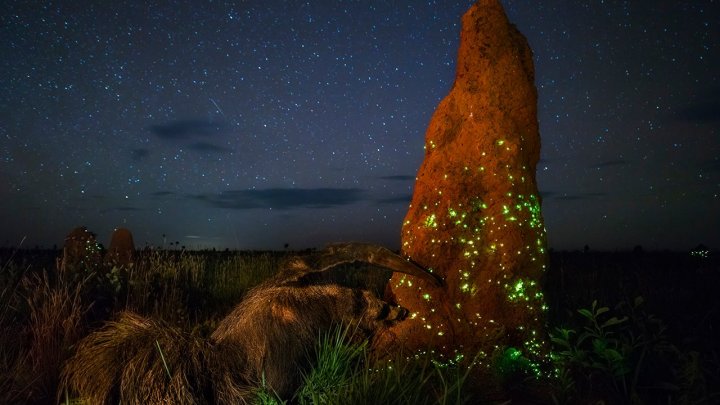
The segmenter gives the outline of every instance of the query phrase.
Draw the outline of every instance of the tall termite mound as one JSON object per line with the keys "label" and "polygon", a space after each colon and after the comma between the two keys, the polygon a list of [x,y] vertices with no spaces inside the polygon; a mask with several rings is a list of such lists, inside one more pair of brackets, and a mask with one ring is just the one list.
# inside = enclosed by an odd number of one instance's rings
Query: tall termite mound
{"label": "tall termite mound", "polygon": [[134,262],[135,250],[134,242],[132,234],[128,229],[120,227],[115,229],[112,234],[109,247],[105,257],[105,262],[111,265],[123,266],[127,267]]}
{"label": "tall termite mound", "polygon": [[395,326],[379,345],[399,345],[412,350],[430,349],[448,355],[485,353],[502,347],[512,347],[532,358],[541,353],[545,305],[539,282],[546,267],[546,240],[535,173],[540,149],[532,52],[525,38],[508,20],[498,0],[480,0],[463,15],[455,82],[450,92],[438,106],[426,132],[426,155],[417,175],[413,197],[402,230],[402,252],[446,281],[444,287],[435,287],[424,281],[397,274],[393,276],[387,290],[388,298],[411,310],[412,318]]}

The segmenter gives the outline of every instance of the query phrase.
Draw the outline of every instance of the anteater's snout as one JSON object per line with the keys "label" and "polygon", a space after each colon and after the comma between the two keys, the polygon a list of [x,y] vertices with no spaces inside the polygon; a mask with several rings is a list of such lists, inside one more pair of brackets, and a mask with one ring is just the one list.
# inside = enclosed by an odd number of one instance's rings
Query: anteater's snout
{"label": "anteater's snout", "polygon": [[392,306],[389,314],[388,315],[387,319],[393,321],[401,321],[405,319],[409,315],[409,311],[407,309],[400,306]]}
{"label": "anteater's snout", "polygon": [[391,321],[401,321],[407,318],[410,312],[407,309],[400,306],[385,303],[382,308],[376,319],[380,320]]}

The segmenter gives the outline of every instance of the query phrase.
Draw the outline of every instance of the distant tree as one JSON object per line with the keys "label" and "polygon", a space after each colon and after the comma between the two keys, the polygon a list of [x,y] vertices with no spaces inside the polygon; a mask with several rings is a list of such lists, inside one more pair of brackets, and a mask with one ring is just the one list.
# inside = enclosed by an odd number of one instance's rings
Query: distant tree
{"label": "distant tree", "polygon": [[583,250],[584,253],[588,253],[590,250],[590,249],[589,245],[585,244],[587,245],[584,245]]}

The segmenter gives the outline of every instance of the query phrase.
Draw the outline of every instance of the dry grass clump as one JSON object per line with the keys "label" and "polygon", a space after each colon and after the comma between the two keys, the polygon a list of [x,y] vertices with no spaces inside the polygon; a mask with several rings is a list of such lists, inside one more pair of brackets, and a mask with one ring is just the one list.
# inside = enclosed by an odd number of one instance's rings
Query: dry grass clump
{"label": "dry grass clump", "polygon": [[34,293],[27,299],[29,308],[30,318],[29,326],[30,342],[28,354],[32,372],[40,383],[36,385],[40,395],[44,398],[52,398],[57,390],[59,372],[63,363],[69,355],[71,348],[84,334],[83,317],[89,307],[83,304],[81,298],[82,285],[71,286],[61,281],[54,287],[50,283],[46,274],[42,276],[35,276],[25,281],[27,290]]}
{"label": "dry grass clump", "polygon": [[57,391],[60,370],[65,360],[69,357],[72,347],[84,334],[83,318],[88,309],[81,299],[81,285],[71,285],[60,280],[55,283],[51,282],[47,273],[22,276],[16,288],[4,290],[0,318],[0,366],[4,371],[0,373],[0,403],[49,403],[54,399]]}

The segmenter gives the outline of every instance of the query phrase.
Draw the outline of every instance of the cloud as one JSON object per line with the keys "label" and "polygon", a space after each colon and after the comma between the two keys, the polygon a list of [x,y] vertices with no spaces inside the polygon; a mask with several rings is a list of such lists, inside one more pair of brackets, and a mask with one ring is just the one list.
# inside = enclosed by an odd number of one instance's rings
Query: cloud
{"label": "cloud", "polygon": [[119,212],[135,212],[142,211],[142,209],[136,207],[128,206],[115,206],[117,207],[113,207],[105,209],[101,211],[102,213]]}
{"label": "cloud", "polygon": [[382,176],[378,178],[382,180],[397,181],[408,181],[415,180],[415,176],[407,175],[391,175],[387,176]]}
{"label": "cloud", "polygon": [[549,197],[555,200],[564,201],[572,201],[587,200],[595,198],[602,197],[608,195],[605,193],[586,193],[568,194],[564,193],[562,194],[556,194]]}
{"label": "cloud", "polygon": [[592,166],[593,167],[598,168],[602,168],[616,166],[623,166],[628,164],[630,163],[623,159],[615,159],[617,160],[612,160],[601,162],[597,164]]}
{"label": "cloud", "polygon": [[156,125],[152,125],[147,128],[160,138],[170,140],[182,140],[197,137],[203,137],[215,135],[221,133],[225,130],[225,125],[221,123],[194,119],[196,120],[178,120]]}
{"label": "cloud", "polygon": [[176,194],[175,192],[169,191],[159,191],[151,193],[152,196],[159,197],[175,196]]}
{"label": "cloud", "polygon": [[401,195],[399,196],[380,199],[379,198],[376,202],[379,204],[409,204],[412,198],[412,194],[404,194],[406,195]]}
{"label": "cloud", "polygon": [[352,204],[365,199],[363,190],[354,188],[345,189],[337,188],[321,188],[309,189],[295,188],[291,189],[279,188],[264,189],[228,190],[216,195],[199,195],[194,197],[219,208],[240,209],[270,208],[284,210],[299,208],[325,208]]}
{"label": "cloud", "polygon": [[715,87],[706,92],[707,93],[695,100],[688,106],[679,110],[677,114],[680,119],[686,121],[710,123],[715,123],[720,122],[720,87]]}
{"label": "cloud", "polygon": [[169,191],[166,190],[162,191],[156,191],[152,193],[150,193],[151,196],[156,197],[172,197],[176,195],[177,195],[177,193],[173,191]]}
{"label": "cloud", "polygon": [[197,142],[188,146],[188,149],[199,152],[212,153],[228,153],[234,151],[231,149],[205,142]]}
{"label": "cloud", "polygon": [[607,193],[592,192],[571,194],[552,191],[540,191],[541,198],[544,200],[574,201],[587,200],[595,198],[603,197],[607,195]]}

